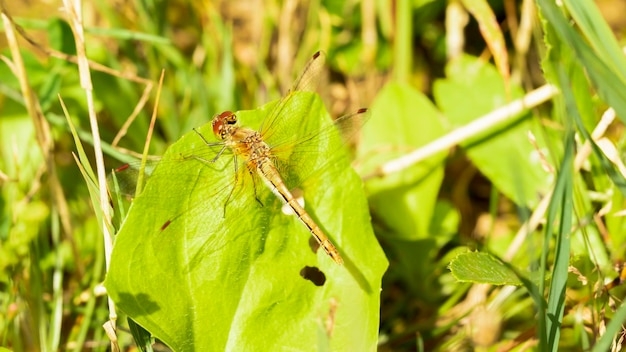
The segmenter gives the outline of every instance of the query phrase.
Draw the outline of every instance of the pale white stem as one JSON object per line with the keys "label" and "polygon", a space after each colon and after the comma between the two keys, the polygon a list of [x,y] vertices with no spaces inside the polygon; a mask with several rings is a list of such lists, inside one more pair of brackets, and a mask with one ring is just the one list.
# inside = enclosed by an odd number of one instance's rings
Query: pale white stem
{"label": "pale white stem", "polygon": [[529,93],[523,98],[516,100],[481,117],[464,126],[453,131],[412,152],[397,159],[388,162],[379,167],[373,176],[381,177],[393,173],[401,171],[437,153],[444,151],[483,132],[503,123],[509,121],[525,110],[532,108],[550,99],[559,92],[553,85],[545,85]]}

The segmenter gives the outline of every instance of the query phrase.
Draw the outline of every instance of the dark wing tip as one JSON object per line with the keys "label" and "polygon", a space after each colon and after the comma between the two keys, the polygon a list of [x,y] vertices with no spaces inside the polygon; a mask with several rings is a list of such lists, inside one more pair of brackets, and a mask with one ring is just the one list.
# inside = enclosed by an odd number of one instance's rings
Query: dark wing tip
{"label": "dark wing tip", "polygon": [[120,172],[129,168],[131,166],[127,163],[119,167],[114,170],[116,172]]}
{"label": "dark wing tip", "polygon": [[163,231],[171,224],[171,220],[167,220],[161,227],[160,230]]}

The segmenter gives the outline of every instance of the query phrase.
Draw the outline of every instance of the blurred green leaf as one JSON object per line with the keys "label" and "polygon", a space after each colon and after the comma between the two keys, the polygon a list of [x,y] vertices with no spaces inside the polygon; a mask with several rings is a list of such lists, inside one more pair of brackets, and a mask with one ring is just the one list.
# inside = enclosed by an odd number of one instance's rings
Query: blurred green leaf
{"label": "blurred green leaf", "polygon": [[[257,204],[250,177],[239,177],[239,186],[223,209],[234,179],[232,158],[225,155],[212,164],[198,159],[210,160],[219,151],[207,147],[195,133],[189,133],[170,147],[149,180],[143,193],[135,200],[117,237],[106,282],[107,291],[120,308],[144,328],[176,350],[273,349],[277,347],[304,350],[314,349],[320,342],[317,332],[323,322],[330,321],[333,328],[330,343],[333,349],[372,350],[376,345],[378,332],[380,284],[387,262],[373,234],[360,180],[344,158],[337,158],[337,149],[343,146],[337,134],[315,148],[316,153],[297,153],[293,158],[305,155],[311,163],[300,176],[310,176],[310,170],[324,168],[302,184],[306,208],[335,244],[345,261],[343,266],[337,265],[321,250],[314,254],[309,245],[310,235],[297,219],[280,214],[280,202],[269,190],[256,183],[256,194],[264,206]],[[297,92],[290,103],[307,116],[306,121],[288,121],[290,127],[280,131],[285,137],[294,133],[307,134],[331,123],[317,95]],[[242,126],[256,127],[275,103],[270,103],[256,110],[237,112]],[[325,283],[320,288],[300,275],[306,266],[319,269],[325,276]],[[208,123],[197,130],[208,138],[212,134],[212,127]],[[244,167],[240,175],[248,174]]]}
{"label": "blurred green leaf", "polygon": [[171,39],[160,36],[147,33],[123,29],[113,28],[90,27],[85,29],[87,33],[100,36],[106,36],[122,40],[131,40],[150,43],[160,44],[171,45]]}
{"label": "blurred green leaf", "polygon": [[[530,130],[539,139],[544,133],[527,120],[520,120],[524,116],[519,116],[514,123],[507,126],[486,126],[485,131],[479,136],[461,144],[467,151],[467,155],[483,174],[503,193],[518,204],[533,207],[539,202],[538,196],[546,193],[553,178],[543,170],[537,153],[528,139],[527,135]],[[511,96],[507,96],[504,81],[494,67],[476,58],[464,56],[449,63],[446,69],[447,78],[435,82],[434,93],[436,101],[454,127],[459,127],[512,101],[523,96],[522,89],[512,86]]]}
{"label": "blurred green leaf", "polygon": [[[372,105],[372,119],[364,128],[362,140],[363,149],[359,151],[360,158],[365,160],[364,170],[369,171],[384,162],[400,156],[437,138],[444,133],[440,114],[427,97],[407,85],[392,83],[383,88]],[[443,153],[440,153],[402,172],[387,176],[381,180],[374,179],[368,181],[367,186],[370,197],[370,206],[378,218],[397,235],[405,239],[416,239],[430,237],[429,228],[443,176]]]}
{"label": "blurred green leaf", "polygon": [[[69,55],[76,55],[76,46],[71,28],[67,21],[63,20],[60,18],[54,18],[48,22],[48,31],[49,37],[48,37],[50,46],[56,50]],[[68,64],[66,60],[54,59],[64,63]]]}

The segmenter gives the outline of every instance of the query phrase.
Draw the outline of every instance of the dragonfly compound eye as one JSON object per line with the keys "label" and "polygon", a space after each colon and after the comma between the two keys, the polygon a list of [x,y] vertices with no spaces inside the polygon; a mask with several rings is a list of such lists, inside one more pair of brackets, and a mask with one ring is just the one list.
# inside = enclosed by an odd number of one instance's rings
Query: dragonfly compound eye
{"label": "dragonfly compound eye", "polygon": [[226,126],[235,124],[237,122],[236,115],[230,111],[225,111],[221,113],[216,115],[215,115],[212,121],[212,126],[213,132],[216,137],[223,140],[227,129]]}
{"label": "dragonfly compound eye", "polygon": [[223,125],[223,120],[218,117],[220,116],[216,116],[212,121],[212,127],[214,135],[218,138],[223,139],[222,137]]}

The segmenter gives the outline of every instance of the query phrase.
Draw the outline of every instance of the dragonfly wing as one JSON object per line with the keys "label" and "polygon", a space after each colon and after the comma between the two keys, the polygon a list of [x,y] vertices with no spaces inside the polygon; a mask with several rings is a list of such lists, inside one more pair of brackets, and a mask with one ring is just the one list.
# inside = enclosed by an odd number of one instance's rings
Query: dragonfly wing
{"label": "dragonfly wing", "polygon": [[[115,169],[107,178],[108,185],[111,190],[115,190],[114,177],[117,179],[119,190],[121,194],[132,198],[136,196],[135,192],[140,174],[143,174],[144,184],[151,176],[157,166],[175,169],[188,162],[196,162],[199,160],[212,161],[218,153],[222,152],[221,158],[232,158],[232,152],[227,148],[223,150],[223,142],[216,141],[212,133],[207,135],[206,133],[201,135],[210,142],[210,145],[203,143],[201,138],[196,138],[195,144],[187,150],[179,152],[177,155],[170,155],[166,158],[154,156],[149,156],[144,165],[139,159],[135,159]],[[189,140],[194,140],[193,135],[190,134]]]}
{"label": "dragonfly wing", "polygon": [[289,92],[300,91],[304,91],[315,92],[318,86],[320,78],[326,64],[326,56],[324,52],[318,50],[311,58],[305,66],[300,75],[296,80]]}
{"label": "dragonfly wing", "polygon": [[[196,271],[199,267],[204,266],[207,257],[218,258],[236,242],[235,248],[239,248],[240,241],[245,241],[240,235],[242,231],[234,226],[244,226],[241,221],[228,221],[232,217],[240,216],[245,210],[257,206],[250,176],[242,158],[237,159],[237,168],[235,168],[233,155],[228,148],[216,161],[212,161],[221,149],[220,145],[207,145],[194,132],[190,132],[169,148],[163,158],[158,162],[141,195],[137,196],[133,202],[132,208],[133,218],[127,218],[123,226],[128,231],[134,232],[139,231],[146,234],[147,244],[155,254],[168,253],[176,257],[177,264],[186,272]],[[210,131],[211,127],[209,123],[199,129],[212,143]],[[247,223],[251,232],[253,228],[259,233],[259,223],[254,227]],[[172,265],[171,261],[163,261],[164,268]],[[134,163],[125,171],[134,169],[138,164]],[[235,169],[239,172],[235,178]],[[215,265],[211,259],[207,261]]]}
{"label": "dragonfly wing", "polygon": [[260,127],[259,131],[267,140],[272,139],[273,135],[279,131],[284,129],[285,120],[293,120],[294,113],[306,116],[307,106],[301,106],[302,111],[296,111],[294,105],[298,105],[292,101],[298,92],[315,92],[317,88],[323,71],[325,66],[326,56],[323,52],[319,51],[313,55],[313,56],[306,65],[302,72],[286,95],[279,101],[264,119]]}
{"label": "dragonfly wing", "polygon": [[321,111],[315,116],[311,116],[310,121],[317,121],[318,125],[310,127],[305,131],[294,138],[271,144],[272,152],[280,171],[284,174],[286,185],[291,188],[302,185],[306,180],[312,178],[313,175],[327,170],[330,165],[335,164],[342,159],[349,158],[348,146],[356,143],[358,132],[371,116],[370,110],[360,109],[352,113],[343,116],[333,121],[327,116],[320,99],[316,102],[311,105],[313,111]]}

